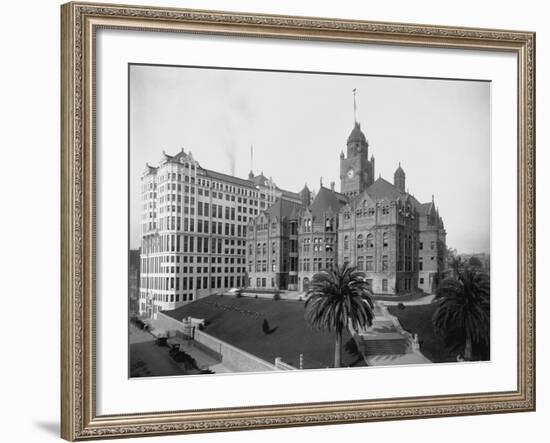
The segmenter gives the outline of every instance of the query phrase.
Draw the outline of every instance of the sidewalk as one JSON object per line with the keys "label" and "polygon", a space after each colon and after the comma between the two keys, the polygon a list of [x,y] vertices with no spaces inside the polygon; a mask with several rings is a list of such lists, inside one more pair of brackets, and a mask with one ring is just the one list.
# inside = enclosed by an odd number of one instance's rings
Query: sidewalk
{"label": "sidewalk", "polygon": [[426,305],[431,304],[435,298],[435,294],[431,294],[411,301],[401,301],[379,300],[375,300],[379,303],[390,306],[395,306],[401,304],[405,306]]}
{"label": "sidewalk", "polygon": [[202,350],[197,346],[195,346],[193,340],[186,340],[176,336],[168,338],[168,343],[176,343],[180,344],[180,349],[188,354],[195,359],[199,368],[204,369],[210,369],[216,373],[226,373],[239,372],[238,370],[227,365],[220,360],[215,358]]}

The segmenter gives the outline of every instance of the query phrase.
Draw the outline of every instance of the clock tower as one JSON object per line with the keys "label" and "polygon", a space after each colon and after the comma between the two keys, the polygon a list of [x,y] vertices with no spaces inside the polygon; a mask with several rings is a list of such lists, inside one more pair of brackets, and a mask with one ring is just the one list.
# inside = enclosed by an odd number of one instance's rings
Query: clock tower
{"label": "clock tower", "polygon": [[340,158],[340,177],[341,183],[340,192],[348,197],[352,197],[359,194],[374,182],[374,157],[368,158],[368,142],[364,134],[361,129],[360,123],[357,122],[356,111],[355,89],[354,92],[354,126],[347,140],[347,146],[346,155],[342,152]]}

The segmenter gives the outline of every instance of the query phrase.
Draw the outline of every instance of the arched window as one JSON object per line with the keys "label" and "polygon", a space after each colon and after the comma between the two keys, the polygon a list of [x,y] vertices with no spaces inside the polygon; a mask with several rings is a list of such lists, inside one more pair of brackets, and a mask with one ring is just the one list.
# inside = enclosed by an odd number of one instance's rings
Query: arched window
{"label": "arched window", "polygon": [[383,234],[383,246],[384,248],[388,247],[388,234],[389,233],[385,232]]}
{"label": "arched window", "polygon": [[358,249],[362,249],[364,246],[364,238],[362,234],[359,234],[357,237],[357,247]]}
{"label": "arched window", "polygon": [[261,243],[258,243],[257,245],[256,252],[258,256],[261,252]]}
{"label": "arched window", "polygon": [[370,249],[374,247],[374,239],[373,234],[368,234],[366,238],[366,246],[369,250]]}
{"label": "arched window", "polygon": [[276,252],[276,242],[272,242],[272,254],[275,254]]}
{"label": "arched window", "polygon": [[265,255],[267,251],[267,247],[266,243],[263,243],[262,248],[262,254]]}
{"label": "arched window", "polygon": [[346,234],[346,236],[344,236],[344,250],[348,250],[349,248],[349,238]]}
{"label": "arched window", "polygon": [[249,244],[249,255],[252,255],[253,251],[253,247],[252,244]]}

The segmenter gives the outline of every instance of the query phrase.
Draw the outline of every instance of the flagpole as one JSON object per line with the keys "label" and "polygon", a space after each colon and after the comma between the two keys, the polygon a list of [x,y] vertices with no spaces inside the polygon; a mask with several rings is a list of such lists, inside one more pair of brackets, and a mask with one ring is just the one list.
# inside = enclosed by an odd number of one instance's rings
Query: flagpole
{"label": "flagpole", "polygon": [[356,101],[356,88],[353,89],[353,94],[354,118],[354,123],[357,123],[357,117],[356,108],[357,110]]}

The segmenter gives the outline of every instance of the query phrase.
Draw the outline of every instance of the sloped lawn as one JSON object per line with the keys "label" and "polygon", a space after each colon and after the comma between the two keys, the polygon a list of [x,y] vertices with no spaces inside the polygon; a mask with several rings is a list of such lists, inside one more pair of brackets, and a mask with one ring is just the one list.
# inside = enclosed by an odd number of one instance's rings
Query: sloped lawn
{"label": "sloped lawn", "polygon": [[427,304],[429,305],[407,306],[403,309],[400,309],[396,306],[388,306],[388,311],[398,318],[403,328],[413,334],[418,334],[420,345],[420,349],[424,356],[436,363],[449,362],[456,362],[456,355],[448,351],[444,344],[443,339],[435,334],[432,325],[432,317],[437,305],[435,304]]}
{"label": "sloped lawn", "polygon": [[[307,369],[332,367],[334,362],[335,337],[333,332],[315,330],[308,325],[304,318],[304,301],[278,300],[260,298],[211,295],[171,311],[165,311],[164,313],[178,320],[188,316],[205,319],[209,322],[203,331],[273,364],[276,357],[281,357],[283,361],[296,367],[299,367],[299,355],[303,355],[303,367]],[[363,362],[344,350],[342,354],[342,366],[363,366]],[[264,318],[268,322],[270,333],[266,334],[263,327]],[[343,344],[350,339],[349,333],[344,333]]]}

